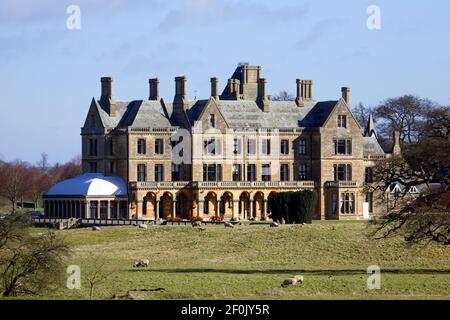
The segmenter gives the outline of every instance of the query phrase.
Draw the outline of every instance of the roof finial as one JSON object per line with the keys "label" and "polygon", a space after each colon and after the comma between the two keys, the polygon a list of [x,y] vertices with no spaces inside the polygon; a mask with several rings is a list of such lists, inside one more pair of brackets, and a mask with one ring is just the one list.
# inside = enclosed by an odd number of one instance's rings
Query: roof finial
{"label": "roof finial", "polygon": [[365,136],[368,137],[375,137],[378,141],[378,138],[374,122],[373,114],[371,112],[369,116],[369,117],[365,131]]}

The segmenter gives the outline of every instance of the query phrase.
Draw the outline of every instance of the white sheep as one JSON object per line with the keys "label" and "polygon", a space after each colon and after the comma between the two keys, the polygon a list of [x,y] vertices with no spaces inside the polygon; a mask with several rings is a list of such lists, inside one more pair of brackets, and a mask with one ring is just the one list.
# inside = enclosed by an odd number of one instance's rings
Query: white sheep
{"label": "white sheep", "polygon": [[150,263],[148,259],[141,259],[136,261],[135,260],[133,267],[147,267],[149,264]]}
{"label": "white sheep", "polygon": [[286,287],[291,285],[294,286],[298,284],[302,284],[304,280],[303,276],[301,275],[296,275],[296,276],[289,278],[285,279],[281,285],[282,287]]}
{"label": "white sheep", "polygon": [[283,281],[281,285],[282,287],[286,287],[291,285],[293,286],[297,284],[298,280],[298,279],[294,277],[292,278],[288,278]]}
{"label": "white sheep", "polygon": [[229,222],[225,222],[224,226],[226,227],[224,228],[234,228],[234,225],[233,224]]}

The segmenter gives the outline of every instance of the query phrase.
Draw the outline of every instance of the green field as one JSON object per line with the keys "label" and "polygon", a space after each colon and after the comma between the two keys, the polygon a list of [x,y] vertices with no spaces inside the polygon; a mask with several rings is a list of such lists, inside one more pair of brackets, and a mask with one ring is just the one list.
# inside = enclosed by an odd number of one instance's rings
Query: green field
{"label": "green field", "polygon": [[[155,226],[146,230],[135,227],[109,227],[96,232],[88,228],[58,232],[73,246],[73,253],[66,263],[80,265],[82,274],[84,266],[99,258],[107,261],[107,267],[115,271],[104,285],[95,292],[95,299],[108,299],[115,293],[122,294],[128,291],[143,298],[152,299],[450,299],[450,248],[432,244],[409,247],[400,239],[376,240],[367,239],[366,224],[361,222],[316,222],[312,225],[299,225],[271,228],[267,225],[243,225],[230,230],[220,226],[206,226],[205,232],[191,227]],[[61,289],[45,297],[51,299],[88,299],[88,290],[84,282],[80,290]],[[367,290],[367,269],[370,265],[378,265],[381,269],[381,290]],[[286,277],[302,274],[305,280],[303,284],[293,287],[283,288],[279,285]],[[136,259],[150,259],[149,268],[136,269],[131,266]],[[44,232],[41,228],[33,232]]]}

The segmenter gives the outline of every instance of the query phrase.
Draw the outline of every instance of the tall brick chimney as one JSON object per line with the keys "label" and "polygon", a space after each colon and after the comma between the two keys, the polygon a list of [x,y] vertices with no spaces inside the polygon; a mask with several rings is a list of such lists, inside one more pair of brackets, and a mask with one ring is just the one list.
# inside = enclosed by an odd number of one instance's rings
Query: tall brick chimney
{"label": "tall brick chimney", "polygon": [[211,77],[211,97],[215,98],[217,100],[219,99],[219,95],[218,90],[219,79],[217,77],[213,77],[212,79]]}
{"label": "tall brick chimney", "polygon": [[158,78],[151,78],[153,79],[149,79],[149,100],[160,100],[159,86],[159,82],[160,83]]}
{"label": "tall brick chimney", "polygon": [[100,103],[107,113],[111,116],[115,115],[116,111],[116,107],[113,94],[113,78],[111,77],[102,77],[101,80],[101,94]]}
{"label": "tall brick chimney", "polygon": [[350,106],[350,88],[348,87],[342,87],[341,89],[342,93],[342,97],[346,103],[349,108]]}

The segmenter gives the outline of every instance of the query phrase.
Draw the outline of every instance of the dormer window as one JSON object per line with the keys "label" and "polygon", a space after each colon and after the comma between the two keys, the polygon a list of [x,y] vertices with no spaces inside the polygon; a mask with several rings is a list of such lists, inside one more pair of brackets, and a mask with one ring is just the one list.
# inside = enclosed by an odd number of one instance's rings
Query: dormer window
{"label": "dormer window", "polygon": [[347,128],[347,116],[345,115],[338,115],[337,120],[337,127],[343,128]]}

